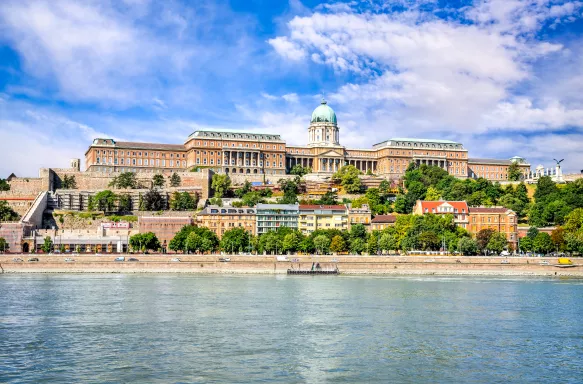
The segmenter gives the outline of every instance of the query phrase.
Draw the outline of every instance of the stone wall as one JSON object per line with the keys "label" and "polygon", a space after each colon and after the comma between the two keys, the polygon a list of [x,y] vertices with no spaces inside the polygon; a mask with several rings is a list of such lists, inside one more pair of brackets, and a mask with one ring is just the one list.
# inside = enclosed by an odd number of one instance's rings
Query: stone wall
{"label": "stone wall", "polygon": [[[56,189],[60,188],[65,176],[74,176],[77,186],[76,190],[87,191],[98,191],[106,189],[110,189],[109,184],[118,173],[92,172],[81,172],[74,169],[50,169],[51,188]],[[210,182],[210,171],[205,169],[198,172],[175,172],[181,177],[181,185],[176,189],[200,188],[201,194],[201,198],[208,198]],[[150,188],[154,173],[148,172],[135,172],[136,180],[146,188]],[[167,185],[169,184],[168,177],[165,177]]]}
{"label": "stone wall", "polygon": [[280,179],[291,179],[295,178],[295,175],[278,175],[246,174],[229,174],[229,178],[231,179],[232,184],[237,185],[241,185],[247,180],[250,182],[264,182],[264,176],[266,184],[273,184],[273,185],[277,184]]}

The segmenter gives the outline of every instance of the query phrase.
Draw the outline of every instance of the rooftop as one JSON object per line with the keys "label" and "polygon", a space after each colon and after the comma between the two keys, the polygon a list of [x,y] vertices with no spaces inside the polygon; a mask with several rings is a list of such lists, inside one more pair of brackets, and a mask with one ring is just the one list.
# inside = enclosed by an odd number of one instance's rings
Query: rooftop
{"label": "rooftop", "polygon": [[[528,165],[528,164],[523,158],[517,157],[512,157],[514,158],[508,160],[502,159],[479,158],[468,158],[468,164],[473,164],[496,165],[508,165],[512,164],[512,162],[516,161],[520,164]],[[518,161],[518,159],[521,159],[525,162]]]}
{"label": "rooftop", "polygon": [[395,223],[397,218],[395,215],[377,215],[372,219],[371,223]]}
{"label": "rooftop", "polygon": [[256,208],[258,211],[261,210],[293,210],[298,211],[299,209],[299,205],[297,204],[267,204],[259,203],[261,204],[257,204]]}
{"label": "rooftop", "polygon": [[300,205],[299,208],[301,210],[315,210],[319,209],[324,210],[341,210],[345,211],[346,209],[347,208],[343,205]]}
{"label": "rooftop", "polygon": [[475,213],[499,213],[501,214],[506,213],[509,211],[513,212],[512,210],[504,207],[470,207],[469,210],[470,214]]}
{"label": "rooftop", "polygon": [[156,143],[136,142],[116,141],[112,139],[105,139],[99,138],[93,140],[92,146],[108,146],[116,148],[142,149],[153,150],[164,150],[181,151],[185,151],[186,149],[184,145],[178,144],[166,144]]}
{"label": "rooftop", "polygon": [[189,138],[200,137],[208,138],[225,139],[252,140],[275,141],[283,141],[279,134],[271,134],[253,133],[237,131],[224,131],[202,130],[198,130],[189,135]]}

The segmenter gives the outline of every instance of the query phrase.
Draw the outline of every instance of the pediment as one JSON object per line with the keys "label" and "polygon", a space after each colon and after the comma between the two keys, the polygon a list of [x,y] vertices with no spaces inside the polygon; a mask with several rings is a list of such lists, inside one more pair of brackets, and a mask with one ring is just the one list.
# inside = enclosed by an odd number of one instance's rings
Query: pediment
{"label": "pediment", "polygon": [[335,150],[328,150],[328,151],[318,154],[319,157],[333,157],[344,158],[344,154],[339,152]]}

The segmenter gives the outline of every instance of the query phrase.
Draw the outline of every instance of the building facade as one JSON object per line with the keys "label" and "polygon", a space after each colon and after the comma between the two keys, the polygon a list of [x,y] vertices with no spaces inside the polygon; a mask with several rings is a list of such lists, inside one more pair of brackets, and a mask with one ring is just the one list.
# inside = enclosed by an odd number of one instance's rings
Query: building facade
{"label": "building facade", "polygon": [[299,205],[299,216],[298,229],[304,234],[308,235],[316,230],[330,229],[347,230],[349,225],[348,222],[348,211],[346,206],[342,205]]}
{"label": "building facade", "polygon": [[403,175],[410,163],[438,166],[459,178],[482,177],[492,180],[506,180],[508,166],[516,161],[526,176],[530,171],[530,166],[524,158],[516,157],[506,160],[469,158],[467,149],[460,143],[451,140],[404,138],[394,138],[378,143],[367,149],[345,148],[340,142],[340,130],[334,110],[323,99],[321,104],[313,111],[307,131],[308,135],[307,145],[301,146],[288,146],[280,135],[201,130],[194,131],[182,145],[129,142],[116,141],[112,139],[96,138],[85,154],[86,167],[88,171],[116,172],[145,170],[164,173],[195,168],[208,168],[221,173],[281,175],[286,174],[296,165],[310,167],[314,173],[332,174],[345,165],[353,165],[364,173],[371,173],[386,177],[397,178]]}
{"label": "building facade", "polygon": [[367,204],[363,204],[360,208],[355,208],[351,206],[348,209],[348,229],[350,230],[353,225],[357,224],[361,224],[365,226],[368,231],[370,229],[372,213],[369,206]]}
{"label": "building facade", "polygon": [[372,218],[370,229],[371,231],[382,230],[395,225],[397,218],[395,215],[376,215],[373,220]]}
{"label": "building facade", "polygon": [[280,227],[288,227],[295,230],[298,229],[299,205],[297,204],[257,204],[256,209],[256,230],[257,236],[271,231],[275,231]]}
{"label": "building facade", "polygon": [[238,228],[242,228],[247,232],[253,235],[256,234],[256,208],[244,208],[222,207],[211,205],[196,214],[196,222],[198,226],[203,226],[208,228],[216,234],[220,239],[225,232],[231,229]]}
{"label": "building facade", "polygon": [[466,201],[424,201],[418,200],[415,205],[412,213],[416,215],[421,215],[430,213],[433,214],[438,214],[442,215],[449,214],[453,215],[455,224],[460,226],[463,228],[468,229],[469,217],[469,208]]}
{"label": "building facade", "polygon": [[501,233],[505,234],[509,244],[512,246],[512,249],[517,249],[518,235],[518,225],[517,216],[514,211],[504,207],[472,207],[470,210],[470,217],[468,229],[471,233],[475,235],[483,229],[489,228]]}

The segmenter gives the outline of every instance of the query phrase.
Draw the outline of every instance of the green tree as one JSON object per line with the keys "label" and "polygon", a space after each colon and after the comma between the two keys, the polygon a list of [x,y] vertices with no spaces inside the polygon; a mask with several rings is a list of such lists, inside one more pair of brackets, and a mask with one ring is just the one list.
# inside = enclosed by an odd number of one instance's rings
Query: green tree
{"label": "green tree", "polygon": [[508,167],[508,180],[511,181],[517,181],[521,179],[522,177],[522,173],[520,168],[517,162],[513,161]]}
{"label": "green tree", "polygon": [[359,177],[361,173],[355,166],[351,165],[346,165],[342,167],[337,172],[333,174],[332,178],[335,182],[340,183],[346,192],[352,194],[356,193],[360,193],[362,189],[362,184]]}
{"label": "green tree", "polygon": [[185,251],[185,243],[187,238],[190,233],[194,231],[197,227],[193,225],[187,225],[182,227],[178,233],[177,232],[169,244],[168,248],[176,252],[181,251]]}
{"label": "green tree", "polygon": [[215,233],[211,231],[205,227],[194,227],[191,231],[187,236],[185,242],[185,248],[190,252],[198,252],[202,253],[206,252],[210,252],[216,249],[219,244],[219,240]]}
{"label": "green tree", "polygon": [[583,228],[583,208],[577,208],[567,215],[565,219],[564,229],[568,232],[573,233],[578,230]]}
{"label": "green tree", "polygon": [[403,214],[406,214],[411,212],[412,206],[410,207],[404,195],[398,195],[396,199],[394,204],[394,208],[395,212]]}
{"label": "green tree", "polygon": [[4,239],[6,238],[0,237],[0,252],[6,252],[9,248],[9,243]]}
{"label": "green tree", "polygon": [[325,235],[317,235],[313,240],[314,246],[318,253],[323,254],[327,253],[330,243],[330,239]]}
{"label": "green tree", "polygon": [[438,190],[433,186],[429,186],[431,187],[428,187],[425,198],[426,201],[438,201],[441,197],[441,195]]}
{"label": "green tree", "polygon": [[62,184],[63,189],[76,189],[77,187],[76,180],[74,175],[69,176],[65,174]]}
{"label": "green tree", "polygon": [[346,249],[346,245],[344,240],[341,236],[337,235],[332,238],[330,245],[330,250],[337,253],[340,252],[344,252]]}
{"label": "green tree", "polygon": [[486,247],[487,250],[497,253],[501,252],[508,247],[508,242],[505,234],[497,232],[496,232],[492,234]]}
{"label": "green tree", "polygon": [[398,248],[398,243],[396,238],[397,237],[393,235],[388,233],[383,233],[380,237],[379,241],[379,245],[382,251],[388,251],[397,250]]}
{"label": "green tree", "polygon": [[299,250],[305,253],[310,253],[314,251],[315,247],[312,238],[308,237],[304,237],[299,244]]}
{"label": "green tree", "polygon": [[476,239],[478,246],[478,250],[482,251],[486,249],[492,237],[496,231],[490,228],[486,228],[481,230],[476,234]]}
{"label": "green tree", "polygon": [[143,210],[150,211],[159,211],[165,209],[165,202],[162,196],[158,190],[154,189],[149,189],[143,196]]}
{"label": "green tree", "polygon": [[133,189],[137,188],[138,184],[136,178],[135,173],[131,172],[123,172],[116,176],[110,181],[109,186],[118,189]]}
{"label": "green tree", "polygon": [[537,184],[536,190],[534,194],[535,201],[538,203],[540,202],[543,203],[550,200],[556,198],[558,193],[558,189],[555,182],[551,178],[550,176],[543,176],[538,179]]}
{"label": "green tree", "polygon": [[474,255],[477,253],[478,249],[478,245],[476,241],[470,238],[466,237],[463,237],[458,240],[457,249],[457,251],[463,254],[464,255]]}
{"label": "green tree", "polygon": [[337,192],[331,191],[327,191],[316,203],[316,204],[327,205],[334,205],[338,204],[338,196]]}
{"label": "green tree", "polygon": [[353,239],[359,238],[363,240],[363,241],[366,239],[367,235],[367,231],[366,227],[362,224],[358,223],[360,224],[355,224],[351,226],[350,233],[350,238]]}
{"label": "green tree", "polygon": [[178,174],[174,172],[170,177],[170,186],[173,187],[179,187],[181,184],[181,178]]}
{"label": "green tree", "polygon": [[125,194],[119,194],[121,195],[117,195],[117,199],[118,209],[119,212],[127,212],[132,210],[132,205],[131,198],[129,195]]}
{"label": "green tree", "polygon": [[217,197],[214,197],[209,199],[209,204],[211,205],[215,205],[221,207],[223,206],[223,202],[221,198]]}
{"label": "green tree", "polygon": [[312,172],[312,168],[310,167],[303,167],[302,165],[298,164],[293,167],[292,168],[289,173],[293,175],[296,175],[300,177],[304,177],[303,176]]}
{"label": "green tree", "polygon": [[250,192],[245,194],[242,199],[242,206],[247,206],[252,207],[258,204],[259,203],[264,203],[265,199],[263,198],[259,192],[253,191],[255,192]]}
{"label": "green tree", "polygon": [[557,251],[564,251],[566,250],[565,229],[562,227],[557,227],[551,232],[550,236],[554,246]]}
{"label": "green tree", "polygon": [[156,251],[160,249],[161,247],[160,243],[158,239],[154,233],[150,232],[145,232],[147,233],[142,233],[136,234],[130,237],[129,242],[132,249],[137,250],[143,252],[150,250]]}
{"label": "green tree", "polygon": [[220,242],[220,247],[223,251],[227,252],[231,252],[237,251],[241,252],[249,249],[250,243],[250,236],[242,227],[239,227],[228,230],[224,233]]}
{"label": "green tree", "polygon": [[530,227],[528,231],[527,232],[527,237],[533,240],[534,240],[539,233],[539,232],[538,228],[534,227]]}
{"label": "green tree", "polygon": [[214,174],[212,177],[211,187],[214,191],[215,197],[220,197],[218,198],[226,197],[228,192],[231,185],[231,180],[227,174]]}
{"label": "green tree", "polygon": [[8,204],[8,202],[4,200],[0,200],[0,221],[17,221],[20,217]]}
{"label": "green tree", "polygon": [[420,245],[422,250],[439,250],[441,242],[439,238],[434,231],[424,231],[419,234],[418,238],[418,242]]}
{"label": "green tree", "polygon": [[541,232],[539,232],[536,236],[533,242],[533,247],[535,252],[542,253],[547,253],[553,250],[554,246],[551,236],[547,233]]}
{"label": "green tree", "polygon": [[9,191],[11,187],[10,186],[10,185],[6,179],[1,179],[0,177],[0,191]]}
{"label": "green tree", "polygon": [[351,240],[350,245],[350,249],[351,253],[356,254],[362,254],[366,249],[366,242],[361,238],[355,238]]}
{"label": "green tree", "polygon": [[185,191],[181,193],[176,191],[172,195],[170,203],[170,209],[177,211],[195,210],[198,200],[198,194],[195,193],[195,199],[189,193]]}
{"label": "green tree", "polygon": [[284,252],[292,253],[297,251],[301,240],[299,235],[295,231],[284,236],[282,246]]}
{"label": "green tree", "polygon": [[45,253],[50,253],[53,249],[53,243],[52,239],[48,236],[44,238],[44,241],[41,247],[41,250]]}
{"label": "green tree", "polygon": [[264,252],[273,254],[277,254],[281,252],[283,247],[283,243],[281,238],[276,232],[272,231],[268,231],[268,232],[261,235],[259,239],[259,244],[258,246],[261,252]]}
{"label": "green tree", "polygon": [[297,175],[294,179],[280,179],[278,182],[279,185],[284,194],[283,198],[281,200],[281,204],[295,204],[297,201],[297,197],[300,191],[299,189],[300,185],[300,179]]}
{"label": "green tree", "polygon": [[241,198],[246,194],[252,191],[252,184],[247,180],[246,179],[242,187],[235,190],[235,196]]}
{"label": "green tree", "polygon": [[391,186],[388,180],[384,179],[383,179],[379,185],[379,193],[383,199],[386,199],[389,194],[391,187]]}
{"label": "green tree", "polygon": [[165,182],[164,176],[161,174],[155,174],[152,179],[152,186],[154,187],[161,188],[164,186]]}
{"label": "green tree", "polygon": [[520,251],[525,252],[530,252],[534,250],[534,239],[527,236],[523,237],[524,238],[519,239],[519,247]]}
{"label": "green tree", "polygon": [[562,200],[554,200],[556,201],[549,202],[544,209],[543,214],[543,218],[546,223],[551,223],[556,225],[560,225],[564,223],[566,217],[573,209],[569,206],[568,206],[566,202]]}
{"label": "green tree", "polygon": [[95,207],[99,210],[104,212],[104,214],[107,212],[111,212],[115,210],[117,199],[117,195],[112,192],[113,191],[108,190],[104,190],[99,192],[93,196],[93,200]]}

